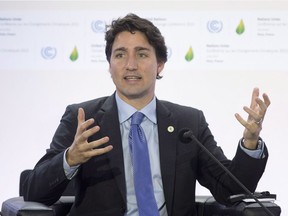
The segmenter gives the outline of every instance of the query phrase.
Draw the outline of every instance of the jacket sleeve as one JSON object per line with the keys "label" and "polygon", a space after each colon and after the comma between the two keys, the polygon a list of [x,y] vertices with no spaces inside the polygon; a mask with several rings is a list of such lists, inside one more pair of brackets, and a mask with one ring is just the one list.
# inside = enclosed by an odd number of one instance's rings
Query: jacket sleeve
{"label": "jacket sleeve", "polygon": [[64,172],[63,163],[63,159],[65,150],[71,145],[74,139],[75,134],[77,127],[77,107],[73,105],[67,107],[65,112],[55,133],[49,148],[46,153],[39,161],[26,179],[23,185],[24,196],[24,200],[29,201],[34,201],[43,203],[47,205],[51,205],[59,199],[63,192],[66,188],[69,182]]}
{"label": "jacket sleeve", "polygon": [[[254,192],[261,177],[265,169],[268,157],[268,152],[266,147],[265,147],[262,159],[256,159],[252,157],[247,154],[238,146],[235,157],[231,160],[227,159],[222,150],[217,144],[209,128],[204,116],[202,112],[200,112],[200,126],[198,132],[197,137],[202,144],[238,179],[246,188],[252,192]],[[200,151],[199,160],[198,175],[198,179],[199,183],[209,189],[212,194],[217,201],[224,204],[229,204],[227,199],[230,195],[242,193],[246,193],[211,157],[210,158],[206,152]]]}

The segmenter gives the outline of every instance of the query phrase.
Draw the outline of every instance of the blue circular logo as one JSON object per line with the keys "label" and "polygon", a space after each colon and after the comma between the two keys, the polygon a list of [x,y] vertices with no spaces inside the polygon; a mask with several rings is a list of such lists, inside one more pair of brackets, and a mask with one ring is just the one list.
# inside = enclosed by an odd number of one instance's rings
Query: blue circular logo
{"label": "blue circular logo", "polygon": [[56,48],[48,46],[49,47],[43,47],[41,50],[41,54],[44,59],[54,59],[56,56],[57,52]]}
{"label": "blue circular logo", "polygon": [[106,31],[106,23],[104,21],[100,20],[95,20],[97,21],[92,21],[91,26],[91,27],[93,31],[93,32],[98,33],[102,33]]}
{"label": "blue circular logo", "polygon": [[208,21],[207,24],[207,28],[209,32],[214,33],[218,33],[222,30],[223,26],[223,25],[222,21],[214,20],[210,21]]}

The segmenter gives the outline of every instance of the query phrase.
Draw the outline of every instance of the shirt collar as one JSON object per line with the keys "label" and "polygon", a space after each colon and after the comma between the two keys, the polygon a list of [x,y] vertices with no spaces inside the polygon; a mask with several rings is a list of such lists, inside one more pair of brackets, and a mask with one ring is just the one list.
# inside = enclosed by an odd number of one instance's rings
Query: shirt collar
{"label": "shirt collar", "polygon": [[[118,109],[118,113],[120,124],[126,121],[127,120],[138,110],[136,109],[132,106],[123,101],[116,92],[115,97]],[[156,98],[155,95],[149,104],[148,104],[140,110],[139,111],[143,113],[147,118],[155,124],[157,123],[156,112]]]}

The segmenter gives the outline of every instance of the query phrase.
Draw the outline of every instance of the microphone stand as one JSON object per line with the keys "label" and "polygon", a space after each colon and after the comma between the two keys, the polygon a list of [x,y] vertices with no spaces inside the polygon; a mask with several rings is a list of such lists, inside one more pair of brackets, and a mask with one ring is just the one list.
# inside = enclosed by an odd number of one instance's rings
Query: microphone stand
{"label": "microphone stand", "polygon": [[260,205],[269,216],[275,216],[272,212],[267,209],[259,200],[259,199],[250,192],[245,185],[244,185],[226,168],[211,152],[196,138],[191,130],[187,129],[187,131],[183,133],[183,138],[189,138],[195,141],[198,145],[202,149],[221,167],[239,186],[252,198]]}

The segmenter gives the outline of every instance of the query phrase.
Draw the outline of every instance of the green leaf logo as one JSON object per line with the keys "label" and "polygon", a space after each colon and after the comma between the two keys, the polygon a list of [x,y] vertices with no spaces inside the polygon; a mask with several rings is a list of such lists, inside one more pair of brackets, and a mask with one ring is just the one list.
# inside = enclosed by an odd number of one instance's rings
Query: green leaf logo
{"label": "green leaf logo", "polygon": [[78,56],[78,51],[76,47],[77,46],[75,46],[70,56],[70,60],[74,62],[75,61],[78,59],[79,55]]}
{"label": "green leaf logo", "polygon": [[239,24],[238,25],[236,29],[236,33],[239,35],[243,34],[245,30],[245,26],[243,20],[241,19]]}
{"label": "green leaf logo", "polygon": [[188,62],[192,61],[194,57],[193,51],[191,46],[190,46],[185,56],[185,60]]}

